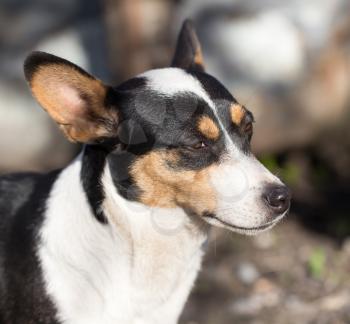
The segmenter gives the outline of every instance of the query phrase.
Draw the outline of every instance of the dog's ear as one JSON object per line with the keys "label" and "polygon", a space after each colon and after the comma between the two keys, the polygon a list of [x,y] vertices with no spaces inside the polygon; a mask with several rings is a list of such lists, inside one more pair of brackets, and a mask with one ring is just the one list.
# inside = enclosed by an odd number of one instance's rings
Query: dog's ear
{"label": "dog's ear", "polygon": [[185,20],[183,24],[180,32],[178,38],[175,53],[172,62],[171,66],[190,70],[205,71],[204,66],[202,53],[200,44],[194,28],[193,23],[189,20]]}
{"label": "dog's ear", "polygon": [[77,66],[70,62],[50,54],[39,52],[33,52],[26,60],[24,66],[25,76],[30,86],[34,96],[40,104],[59,125],[65,134],[71,141],[84,143],[93,143],[102,138],[111,137],[115,134],[119,118],[117,109],[112,105],[113,90]]}

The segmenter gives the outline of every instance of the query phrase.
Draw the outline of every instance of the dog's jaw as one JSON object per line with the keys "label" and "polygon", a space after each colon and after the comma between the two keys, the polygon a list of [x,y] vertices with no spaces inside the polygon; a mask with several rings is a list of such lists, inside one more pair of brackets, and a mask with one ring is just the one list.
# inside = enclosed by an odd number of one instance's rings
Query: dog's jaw
{"label": "dog's jaw", "polygon": [[240,234],[251,236],[259,234],[263,232],[265,232],[271,229],[281,221],[288,213],[288,210],[274,220],[266,223],[257,227],[246,228],[233,225],[222,220],[221,220],[214,215],[207,215],[203,216],[208,223],[214,226],[220,227]]}

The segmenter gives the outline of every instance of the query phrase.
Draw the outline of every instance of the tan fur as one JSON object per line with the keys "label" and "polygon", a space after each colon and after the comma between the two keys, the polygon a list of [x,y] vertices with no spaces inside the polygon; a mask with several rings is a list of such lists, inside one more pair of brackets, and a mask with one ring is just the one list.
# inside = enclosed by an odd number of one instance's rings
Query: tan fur
{"label": "tan fur", "polygon": [[204,68],[204,61],[201,49],[199,46],[196,50],[195,56],[194,59],[194,63]]}
{"label": "tan fur", "polygon": [[[60,126],[63,131],[70,140],[81,142],[88,142],[94,139],[110,135],[110,129],[106,128],[106,124],[111,125],[116,125],[118,120],[117,112],[113,110],[107,110],[104,103],[107,88],[101,81],[88,76],[69,66],[61,64],[50,64],[38,67],[30,83],[33,94],[41,105]],[[65,92],[70,92],[75,95],[78,99],[70,105],[66,103],[70,103],[69,98],[65,98]],[[101,123],[101,120],[106,120],[108,123]]]}
{"label": "tan fur", "polygon": [[195,212],[199,215],[206,211],[211,212],[215,210],[216,204],[216,200],[215,195],[211,187],[209,177],[209,169],[216,166],[212,166],[198,171],[188,170],[178,170],[173,168],[169,165],[177,158],[175,152],[158,151],[154,151],[136,160],[131,169],[131,175],[142,192],[140,200],[143,204],[156,207],[173,208],[180,206],[187,208]]}
{"label": "tan fur", "polygon": [[237,104],[232,104],[230,108],[230,111],[232,122],[237,125],[240,125],[245,114],[245,110],[241,105]]}
{"label": "tan fur", "polygon": [[217,140],[219,138],[220,132],[218,127],[216,124],[210,117],[206,116],[202,116],[199,121],[198,124],[198,128],[201,133],[206,137],[209,139],[213,140]]}

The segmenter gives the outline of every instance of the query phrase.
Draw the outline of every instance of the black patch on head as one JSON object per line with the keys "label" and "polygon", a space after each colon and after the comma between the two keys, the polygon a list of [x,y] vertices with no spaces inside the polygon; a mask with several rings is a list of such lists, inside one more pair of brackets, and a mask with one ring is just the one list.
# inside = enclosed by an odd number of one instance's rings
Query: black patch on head
{"label": "black patch on head", "polygon": [[142,77],[134,77],[136,78],[132,78],[122,83],[122,84],[115,88],[118,91],[123,91],[121,92],[129,91],[133,91],[145,86],[147,81],[146,78]]}
{"label": "black patch on head", "polygon": [[[209,95],[213,101],[216,107],[218,115],[223,125],[226,129],[228,133],[231,137],[233,141],[242,152],[246,154],[250,154],[250,145],[251,135],[244,134],[241,127],[236,125],[232,122],[230,109],[233,104],[237,104],[238,102],[224,86],[216,79],[210,75],[200,72],[189,72],[196,78],[200,81],[204,89]],[[247,111],[247,116],[252,116],[251,112]]]}
{"label": "black patch on head", "polygon": [[132,145],[137,145],[144,144],[147,142],[147,138],[140,124],[135,121],[131,119],[122,122],[119,127],[118,136],[119,141],[124,144],[129,146]]}
{"label": "black patch on head", "polygon": [[215,78],[207,73],[195,71],[189,71],[188,73],[192,75],[195,78],[199,80],[202,85],[204,89],[209,95],[212,100],[216,100],[217,99],[221,100],[226,101],[230,104],[235,103],[237,103],[237,101],[227,89]]}
{"label": "black patch on head", "polygon": [[47,200],[53,184],[60,171],[56,171],[46,175],[32,174],[18,174],[5,176],[0,178],[0,316],[2,324],[24,323],[33,324],[41,323],[58,324],[56,317],[56,311],[53,304],[46,293],[43,275],[37,255],[37,251],[39,232],[43,223]]}

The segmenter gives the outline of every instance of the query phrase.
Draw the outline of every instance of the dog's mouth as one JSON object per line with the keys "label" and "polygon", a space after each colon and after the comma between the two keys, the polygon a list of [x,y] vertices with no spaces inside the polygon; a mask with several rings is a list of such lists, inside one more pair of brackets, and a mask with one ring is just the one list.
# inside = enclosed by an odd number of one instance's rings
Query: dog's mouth
{"label": "dog's mouth", "polygon": [[216,217],[214,214],[209,213],[204,215],[203,214],[203,218],[207,220],[206,221],[212,225],[226,228],[232,231],[244,234],[253,235],[257,234],[258,233],[269,229],[276,225],[285,215],[286,213],[283,214],[274,220],[272,221],[259,226],[253,227],[242,227],[234,225]]}

